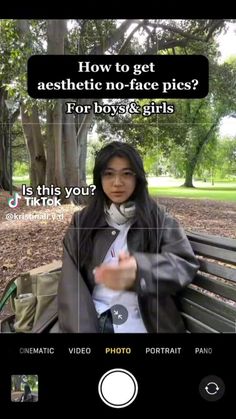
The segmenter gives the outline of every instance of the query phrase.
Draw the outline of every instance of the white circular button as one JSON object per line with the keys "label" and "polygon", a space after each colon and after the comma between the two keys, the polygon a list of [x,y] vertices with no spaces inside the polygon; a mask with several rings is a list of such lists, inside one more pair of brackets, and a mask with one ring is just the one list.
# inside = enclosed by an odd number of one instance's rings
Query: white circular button
{"label": "white circular button", "polygon": [[106,372],[99,381],[98,388],[99,395],[104,403],[111,407],[116,408],[122,408],[127,406],[131,404],[135,399],[137,395],[138,391],[138,386],[137,382],[135,378],[129,371],[122,369],[113,369]]}

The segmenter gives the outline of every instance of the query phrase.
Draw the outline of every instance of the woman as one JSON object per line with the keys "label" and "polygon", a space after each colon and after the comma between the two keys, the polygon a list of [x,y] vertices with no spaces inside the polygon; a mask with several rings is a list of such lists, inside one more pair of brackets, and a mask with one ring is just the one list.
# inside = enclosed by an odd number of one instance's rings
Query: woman
{"label": "woman", "polygon": [[25,402],[31,402],[32,400],[32,395],[30,385],[26,382],[24,385],[24,392],[22,397],[22,401]]}
{"label": "woman", "polygon": [[93,175],[96,192],[88,206],[81,211],[75,213],[64,239],[64,253],[62,273],[58,294],[59,304],[59,327],[62,332],[107,333],[185,332],[184,324],[175,303],[175,295],[192,281],[198,268],[198,264],[184,231],[174,219],[149,196],[145,174],[141,157],[135,149],[128,144],[115,141],[102,148],[96,157]]}

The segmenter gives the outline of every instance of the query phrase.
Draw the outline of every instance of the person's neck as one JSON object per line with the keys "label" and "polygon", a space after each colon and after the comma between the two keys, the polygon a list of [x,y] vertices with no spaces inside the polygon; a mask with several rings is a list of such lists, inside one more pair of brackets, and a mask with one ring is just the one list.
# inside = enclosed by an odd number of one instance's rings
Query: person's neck
{"label": "person's neck", "polygon": [[118,224],[123,224],[130,220],[134,217],[136,209],[135,208],[135,203],[132,201],[125,201],[127,202],[121,204],[111,203],[109,207],[105,205],[105,214],[114,222]]}

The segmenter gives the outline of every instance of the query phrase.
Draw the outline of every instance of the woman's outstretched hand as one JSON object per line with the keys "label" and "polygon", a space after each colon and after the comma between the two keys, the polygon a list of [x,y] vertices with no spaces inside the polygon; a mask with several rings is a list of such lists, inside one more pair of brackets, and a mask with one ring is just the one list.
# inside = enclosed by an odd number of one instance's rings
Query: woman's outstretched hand
{"label": "woman's outstretched hand", "polygon": [[137,270],[137,266],[136,259],[127,252],[122,251],[119,254],[118,264],[115,266],[111,264],[105,264],[95,268],[94,271],[95,282],[98,284],[102,284],[111,289],[116,290],[128,290],[133,287],[136,278]]}

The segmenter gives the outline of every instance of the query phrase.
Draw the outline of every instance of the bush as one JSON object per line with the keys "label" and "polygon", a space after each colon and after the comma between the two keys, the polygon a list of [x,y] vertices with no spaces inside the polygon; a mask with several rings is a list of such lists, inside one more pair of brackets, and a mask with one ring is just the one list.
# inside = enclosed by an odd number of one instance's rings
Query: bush
{"label": "bush", "polygon": [[14,163],[14,176],[25,176],[29,175],[29,165],[26,163],[22,162],[22,163],[17,161],[17,162]]}

